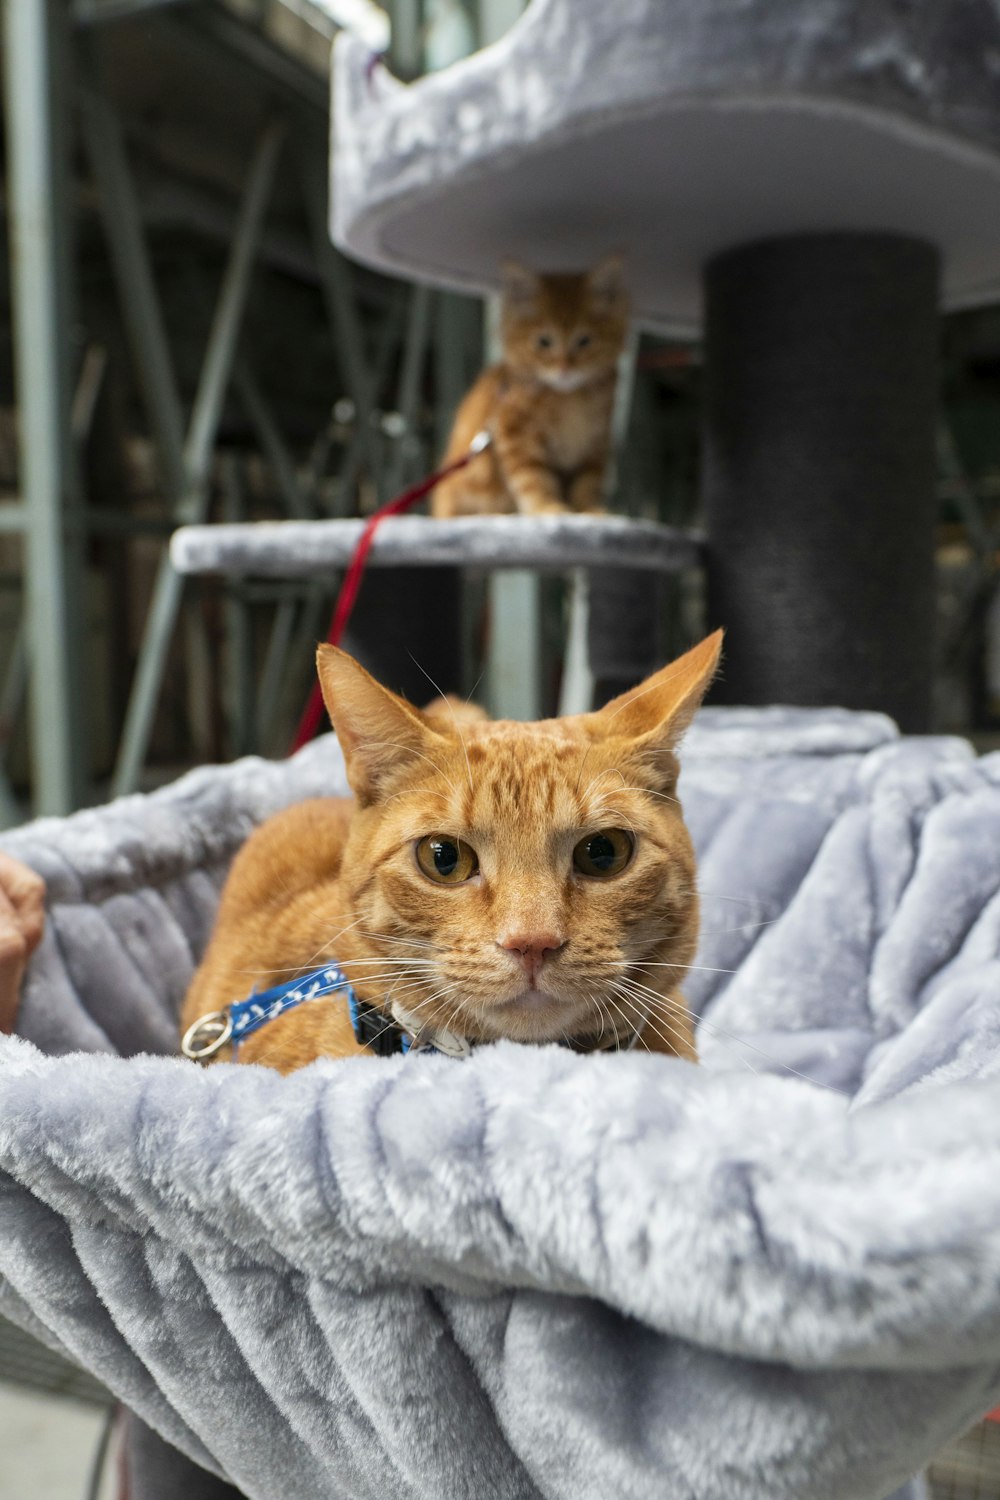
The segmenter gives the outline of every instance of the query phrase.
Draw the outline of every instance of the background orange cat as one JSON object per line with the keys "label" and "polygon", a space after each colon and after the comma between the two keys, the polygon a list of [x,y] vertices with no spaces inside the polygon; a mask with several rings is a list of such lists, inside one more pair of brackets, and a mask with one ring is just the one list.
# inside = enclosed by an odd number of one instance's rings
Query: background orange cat
{"label": "background orange cat", "polygon": [[431,506],[434,516],[516,512],[526,514],[599,510],[603,504],[617,363],[628,328],[628,301],[623,282],[621,257],[609,256],[586,275],[537,275],[512,262],[505,263],[501,322],[502,361],[483,372],[459,408],[444,459],[447,463],[464,455],[477,431],[490,430],[493,445],[460,472],[436,487]]}
{"label": "background orange cat", "polygon": [[[674,751],[716,670],[722,642],[721,631],[598,712],[535,723],[494,721],[467,712],[454,720],[446,702],[422,712],[381,686],[352,658],[333,647],[320,647],[318,665],[324,696],[343,749],[355,801],[330,798],[296,805],[262,825],[241,850],[225,887],[213,936],[184,1004],[183,1025],[291,977],[336,960],[365,1004],[420,1043],[443,1033],[476,1041],[568,1042],[581,1049],[633,1045],[694,1058],[693,1029],[678,988],[695,950],[698,925],[695,860],[676,794],[678,764]],[[290,1071],[316,1058],[361,1052],[344,999],[333,996],[306,1003],[266,1024],[240,1044],[239,1059]]]}

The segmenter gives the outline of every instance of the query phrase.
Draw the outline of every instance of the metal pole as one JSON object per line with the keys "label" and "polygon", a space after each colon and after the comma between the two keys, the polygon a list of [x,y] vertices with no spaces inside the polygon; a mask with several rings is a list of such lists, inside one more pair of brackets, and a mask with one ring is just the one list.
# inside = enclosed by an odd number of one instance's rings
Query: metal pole
{"label": "metal pole", "polygon": [[[266,128],[257,146],[240,209],[234,240],[207,346],[184,453],[186,485],[178,510],[178,521],[195,522],[203,519],[207,509],[211,454],[235,354],[255,254],[264,220],[285,127],[278,122]],[[164,555],[157,576],[111,788],[113,796],[135,789],[147,748],[167,656],[182,595],[183,581]]]}
{"label": "metal pole", "polygon": [[286,127],[278,120],[267,126],[257,146],[240,209],[232,248],[207,345],[185,449],[185,464],[188,492],[182,505],[183,519],[191,521],[204,504],[204,482],[208,474],[215,437],[234,360],[252,269],[271,191],[278,158]]}
{"label": "metal pole", "polygon": [[62,7],[47,0],[10,0],[3,5],[4,83],[8,169],[8,202],[17,380],[21,439],[22,491],[27,505],[26,548],[26,609],[31,655],[31,732],[34,805],[38,813],[67,814],[82,802],[87,756],[79,662],[83,637],[78,551],[80,538],[67,533],[67,512],[71,500],[72,462],[69,435],[65,315],[65,245],[68,222],[68,196],[59,158],[60,113],[63,102],[55,49],[63,20]]}
{"label": "metal pole", "polygon": [[[363,432],[360,423],[356,420],[353,434],[348,445],[340,472],[337,476],[338,496],[333,513],[343,516],[354,513],[355,500],[354,487],[361,468],[364,453],[371,452],[370,471],[373,478],[380,472],[381,464],[377,445],[374,441],[374,422],[370,419],[367,435]],[[391,363],[399,342],[398,334],[404,319],[403,297],[398,296],[384,316],[375,351],[372,391],[374,401],[385,386]],[[399,284],[398,290],[402,293],[406,290]]]}
{"label": "metal pole", "polygon": [[480,45],[486,45],[498,39],[514,24],[524,9],[525,0],[479,0],[479,15]]}
{"label": "metal pole", "polygon": [[[259,747],[264,754],[275,747],[273,728],[279,702],[288,682],[288,655],[298,610],[295,600],[283,600],[278,604],[273,621],[260,682],[256,715],[253,706],[253,680],[246,665],[252,651],[250,626],[245,603],[229,605],[231,623],[228,634],[236,653],[237,699],[235,753],[249,754]],[[290,516],[303,518],[315,515],[314,491],[303,491],[287,448],[265,400],[246,365],[238,363],[233,379],[247,412],[254,425],[264,453],[271,464],[279,492]],[[317,590],[315,583],[306,590],[306,615],[312,616],[307,604],[315,598]],[[243,519],[241,515],[227,512],[227,519]],[[284,753],[288,745],[280,744],[276,753]],[[308,649],[302,653],[302,661],[308,658]]]}
{"label": "metal pole", "polygon": [[588,645],[589,631],[589,575],[586,569],[579,568],[571,571],[566,580],[567,592],[565,609],[566,623],[566,640],[558,707],[559,717],[588,712],[593,704],[594,679],[591,668]]}
{"label": "metal pole", "polygon": [[312,245],[336,348],[355,408],[357,427],[364,454],[370,469],[374,470],[377,462],[372,424],[375,379],[365,355],[363,332],[353,291],[350,266],[333,246],[329,236],[327,207],[328,189],[327,161],[310,148],[303,148],[300,159],[300,174]]}
{"label": "metal pole", "polygon": [[[227,591],[225,609],[226,629],[227,693],[231,749],[238,756],[252,753],[255,747],[254,670],[253,625],[249,603],[239,583],[231,583]],[[226,522],[241,522],[245,520],[246,510],[239,457],[227,453],[224,464],[224,514]]]}
{"label": "metal pole", "polygon": [[398,405],[403,425],[388,473],[383,499],[390,497],[408,480],[416,468],[422,446],[417,431],[421,385],[428,349],[433,294],[427,286],[417,285],[412,287],[399,383]]}
{"label": "metal pole", "polygon": [[15,826],[23,821],[24,815],[15,796],[6,772],[6,764],[14,731],[22,711],[27,691],[29,670],[26,629],[23,614],[14,637],[6,672],[0,691],[0,826],[7,828]]}
{"label": "metal pole", "polygon": [[285,743],[278,747],[275,736],[274,726],[282,693],[288,681],[289,652],[294,632],[298,607],[294,600],[283,600],[277,606],[271,628],[258,687],[255,727],[257,744],[262,754],[280,754],[286,752],[292,735],[286,732]]}
{"label": "metal pole", "polygon": [[[542,628],[540,580],[537,573],[521,569],[493,571],[488,577],[488,592],[490,624],[485,665],[485,693],[487,704],[494,717],[518,720],[533,720],[540,716],[542,709]],[[484,337],[487,359],[493,361],[501,356],[499,298],[489,298],[484,306]]]}
{"label": "metal pole", "polygon": [[[120,123],[110,101],[91,79],[81,93],[84,140],[98,188],[101,213],[122,300],[122,308],[136,372],[142,390],[169,497],[176,507],[184,490],[184,418],[174,369],[142,225],[141,214],[126,156]],[[84,56],[89,54],[91,70],[97,69],[92,46],[83,45]]]}
{"label": "metal pole", "polygon": [[284,631],[284,604],[279,605],[258,692],[258,728],[260,753],[275,756],[288,754],[289,726],[295,722],[311,686],[316,642],[323,638],[330,613],[330,585],[324,580],[313,580],[298,614],[288,615],[288,634],[279,640],[279,627]]}
{"label": "metal pole", "polygon": [[421,73],[423,62],[423,51],[421,34],[422,20],[420,0],[392,0],[390,7],[391,34],[390,51],[393,69],[398,76],[409,80]]}
{"label": "metal pole", "polygon": [[272,414],[252,374],[244,364],[239,363],[234,374],[234,383],[248,415],[256,431],[263,452],[274,472],[274,478],[283,503],[290,516],[299,519],[307,519],[316,515],[312,496],[304,491],[297,477],[293,461]]}

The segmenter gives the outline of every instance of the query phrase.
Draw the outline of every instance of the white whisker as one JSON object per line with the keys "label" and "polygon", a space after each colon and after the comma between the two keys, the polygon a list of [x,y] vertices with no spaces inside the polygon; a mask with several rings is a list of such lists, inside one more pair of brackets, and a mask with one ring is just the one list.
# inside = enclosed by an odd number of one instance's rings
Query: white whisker
{"label": "white whisker", "polygon": [[437,763],[429,756],[409,745],[394,741],[365,740],[366,747],[383,746],[403,750],[420,758],[432,766],[451,789],[457,797],[457,790],[454,784]]}
{"label": "white whisker", "polygon": [[388,935],[369,929],[362,928],[360,931],[361,935],[385,942],[430,948],[440,951],[440,945],[429,941]]}
{"label": "white whisker", "polygon": [[466,743],[460,729],[459,722],[453,706],[449,698],[417,659],[408,651],[410,658],[439,694],[440,698],[447,704],[452,717],[454,727],[462,746],[466,763],[470,792],[474,792],[471,768]]}
{"label": "white whisker", "polygon": [[698,971],[734,975],[739,970],[705,965],[661,961],[643,960],[630,963],[630,967],[641,969],[653,967],[670,968],[682,973]]}
{"label": "white whisker", "polygon": [[[816,1086],[836,1093],[844,1097],[849,1097],[848,1092],[833,1085],[805,1074],[776,1058],[771,1054],[737,1034],[730,1032],[683,1002],[677,1001],[670,1002],[653,990],[631,979],[625,981],[647,996],[659,1007],[671,1002],[675,1006],[683,1004],[685,1010],[709,1035],[729,1043],[732,1048],[744,1048],[753,1052],[781,1070]],[[739,1058],[757,1077],[759,1071],[752,1068],[747,1059]]]}
{"label": "white whisker", "polygon": [[759,906],[763,904],[756,898],[723,894],[698,886],[697,891],[702,900],[718,900],[741,904]]}
{"label": "white whisker", "polygon": [[757,931],[766,926],[775,924],[780,918],[770,918],[755,922],[742,923],[732,926],[715,929],[701,928],[700,938],[714,937],[739,932]]}
{"label": "white whisker", "polygon": [[637,1003],[635,999],[616,987],[616,992],[621,1000],[637,1011],[643,1012],[642,1027],[643,1033],[648,1028],[671,1049],[676,1041],[687,1044],[689,1038],[681,1029],[673,1026],[665,1016],[658,1017],[667,1027],[669,1035],[663,1033],[650,1014],[650,1007]]}

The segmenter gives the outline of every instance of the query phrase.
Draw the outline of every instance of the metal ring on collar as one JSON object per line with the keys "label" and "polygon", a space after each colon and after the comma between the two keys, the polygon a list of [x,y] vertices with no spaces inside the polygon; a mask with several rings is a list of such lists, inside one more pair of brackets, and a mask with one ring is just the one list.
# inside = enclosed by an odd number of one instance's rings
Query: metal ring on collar
{"label": "metal ring on collar", "polygon": [[219,1052],[224,1045],[231,1039],[233,1031],[232,1017],[228,1010],[220,1010],[200,1017],[186,1031],[181,1042],[182,1053],[190,1059],[199,1062],[205,1062]]}

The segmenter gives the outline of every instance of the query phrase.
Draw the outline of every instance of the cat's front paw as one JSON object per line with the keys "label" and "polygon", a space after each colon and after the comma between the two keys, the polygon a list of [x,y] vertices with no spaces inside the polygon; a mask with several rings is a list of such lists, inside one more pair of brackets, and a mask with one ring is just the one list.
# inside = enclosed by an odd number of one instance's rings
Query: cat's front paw
{"label": "cat's front paw", "polygon": [[603,480],[603,476],[586,472],[575,476],[569,487],[568,498],[569,508],[576,513],[602,513],[606,510]]}
{"label": "cat's front paw", "polygon": [[547,497],[532,499],[521,497],[518,503],[519,512],[523,515],[537,516],[548,515],[564,515],[568,513],[567,505],[558,500]]}

